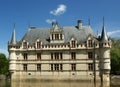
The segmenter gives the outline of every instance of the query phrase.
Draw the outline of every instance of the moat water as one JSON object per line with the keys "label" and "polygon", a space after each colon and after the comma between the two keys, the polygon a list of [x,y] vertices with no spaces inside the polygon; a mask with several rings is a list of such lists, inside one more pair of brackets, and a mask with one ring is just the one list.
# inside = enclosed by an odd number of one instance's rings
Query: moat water
{"label": "moat water", "polygon": [[56,81],[52,82],[48,81],[42,81],[38,82],[30,81],[24,82],[26,81],[22,82],[24,81],[20,82],[22,81],[17,82],[5,81],[0,81],[0,87],[120,87],[120,80],[118,81],[114,81],[112,82],[111,80],[111,83],[105,83],[101,84],[100,82],[95,83],[95,84],[92,82],[79,82],[81,81],[77,82],[64,82]]}

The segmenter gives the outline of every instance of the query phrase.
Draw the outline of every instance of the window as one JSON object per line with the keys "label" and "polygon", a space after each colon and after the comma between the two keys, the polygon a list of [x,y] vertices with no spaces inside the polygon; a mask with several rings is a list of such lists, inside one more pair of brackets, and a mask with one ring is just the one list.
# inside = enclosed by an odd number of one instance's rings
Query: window
{"label": "window", "polygon": [[71,41],[72,48],[73,47],[75,47],[75,41]]}
{"label": "window", "polygon": [[74,71],[76,70],[76,64],[71,64],[71,70]]}
{"label": "window", "polygon": [[92,40],[88,40],[88,47],[92,47]]}
{"label": "window", "polygon": [[23,64],[23,70],[26,71],[27,71],[27,64]]}
{"label": "window", "polygon": [[59,40],[59,34],[55,34],[55,40]]}
{"label": "window", "polygon": [[62,41],[62,34],[60,34],[60,38]]}
{"label": "window", "polygon": [[51,64],[51,69],[53,72],[53,64]]}
{"label": "window", "polygon": [[41,48],[41,42],[39,42],[41,41],[37,42],[37,48]]}
{"label": "window", "polygon": [[93,59],[93,52],[88,52],[88,59]]}
{"label": "window", "polygon": [[71,54],[71,59],[74,60],[76,59],[76,54],[77,53],[73,52]]}
{"label": "window", "polygon": [[93,70],[93,65],[94,64],[90,63],[88,65],[88,70],[91,71]]}
{"label": "window", "polygon": [[58,60],[59,60],[59,53],[55,53],[55,59]]}
{"label": "window", "polygon": [[56,64],[56,70],[59,71],[59,64]]}
{"label": "window", "polygon": [[40,71],[41,69],[41,64],[37,64],[37,71]]}
{"label": "window", "polygon": [[54,35],[52,34],[52,41],[54,38],[53,39]]}
{"label": "window", "polygon": [[54,64],[54,69],[55,71],[59,70],[59,64]]}
{"label": "window", "polygon": [[23,48],[26,49],[27,47],[27,42],[23,42]]}
{"label": "window", "polygon": [[61,63],[60,65],[60,69],[62,72],[63,68],[63,65]]}
{"label": "window", "polygon": [[[55,59],[55,60],[60,60],[61,59],[62,60],[63,57],[62,55],[62,53],[58,53],[56,52],[56,53],[51,53],[51,58],[52,60]],[[54,56],[53,56],[54,55]],[[54,58],[53,58],[54,57]]]}
{"label": "window", "polygon": [[37,53],[37,60],[41,60],[41,53]]}
{"label": "window", "polygon": [[63,69],[63,65],[61,64],[51,64],[51,71],[55,70],[56,71],[62,71]]}
{"label": "window", "polygon": [[62,53],[60,53],[60,58],[62,61],[63,58]]}
{"label": "window", "polygon": [[24,53],[23,55],[25,61],[26,59],[27,61],[28,57],[27,53]]}
{"label": "window", "polygon": [[53,60],[53,53],[51,53],[51,60]]}

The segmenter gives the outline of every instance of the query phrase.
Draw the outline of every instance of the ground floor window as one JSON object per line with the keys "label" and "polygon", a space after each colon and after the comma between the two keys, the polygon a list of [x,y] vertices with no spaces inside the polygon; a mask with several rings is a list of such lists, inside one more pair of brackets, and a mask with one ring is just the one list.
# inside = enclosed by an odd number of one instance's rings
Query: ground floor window
{"label": "ground floor window", "polygon": [[57,71],[62,71],[63,69],[63,65],[61,64],[51,64],[51,71],[54,71],[52,70]]}
{"label": "ground floor window", "polygon": [[26,71],[27,71],[27,64],[23,64],[23,70]]}
{"label": "ground floor window", "polygon": [[37,64],[37,71],[40,71],[41,69],[41,64]]}
{"label": "ground floor window", "polygon": [[93,63],[89,63],[88,66],[88,70],[91,71],[93,70]]}
{"label": "ground floor window", "polygon": [[76,64],[71,64],[71,70],[74,71],[76,70]]}

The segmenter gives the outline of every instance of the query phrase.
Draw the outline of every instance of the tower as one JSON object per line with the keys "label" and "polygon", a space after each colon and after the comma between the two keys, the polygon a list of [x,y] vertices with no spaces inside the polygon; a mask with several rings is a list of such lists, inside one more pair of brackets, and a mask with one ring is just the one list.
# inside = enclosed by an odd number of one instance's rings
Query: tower
{"label": "tower", "polygon": [[104,23],[104,17],[103,19],[103,24],[102,31],[100,39],[100,69],[101,77],[101,81],[109,81],[110,79],[110,74],[109,76],[110,72],[110,68],[111,70],[110,65],[110,52],[111,42],[108,38]]}
{"label": "tower", "polygon": [[16,38],[15,25],[14,28],[12,35],[11,42],[8,43],[8,47],[9,55],[9,70],[11,74],[11,78],[13,78],[14,73],[15,75],[16,65],[16,58],[17,60],[16,55],[16,51],[15,53],[16,48],[17,40],[16,42]]}

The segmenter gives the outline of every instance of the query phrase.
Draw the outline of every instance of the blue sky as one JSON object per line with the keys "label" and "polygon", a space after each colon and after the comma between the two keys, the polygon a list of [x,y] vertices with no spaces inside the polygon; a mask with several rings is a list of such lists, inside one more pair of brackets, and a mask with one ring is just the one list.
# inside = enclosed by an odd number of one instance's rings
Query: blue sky
{"label": "blue sky", "polygon": [[88,23],[88,19],[90,16],[91,26],[95,32],[101,33],[102,25],[102,21],[103,15],[105,18],[105,24],[107,32],[110,37],[120,37],[120,0],[0,0],[0,43],[0,52],[2,52],[8,55],[7,48],[7,42],[11,40],[11,36],[13,31],[14,22],[16,26],[16,27],[17,40],[19,41],[27,31],[28,29],[29,24],[34,27],[51,27],[51,21],[53,21],[57,20],[60,26],[75,26],[77,25],[77,21],[78,19],[82,19],[83,21],[83,25],[87,25]]}

